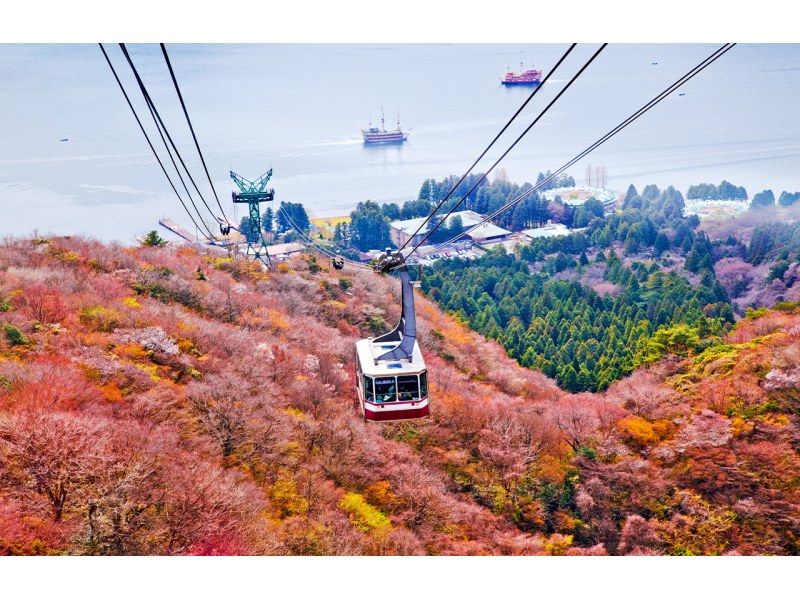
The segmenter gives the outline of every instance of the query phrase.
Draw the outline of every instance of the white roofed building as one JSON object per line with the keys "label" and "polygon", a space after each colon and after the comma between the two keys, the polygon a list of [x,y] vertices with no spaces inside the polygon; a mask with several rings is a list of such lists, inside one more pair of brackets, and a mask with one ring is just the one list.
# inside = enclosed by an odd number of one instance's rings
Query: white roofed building
{"label": "white roofed building", "polygon": [[585,229],[570,229],[565,225],[561,223],[548,223],[540,227],[523,230],[522,233],[523,234],[531,239],[542,238],[547,238],[565,236]]}
{"label": "white roofed building", "polygon": [[[423,240],[428,231],[426,225],[419,233],[413,234],[424,223],[425,217],[390,222],[390,233],[392,240],[398,247],[403,245],[414,235],[409,245],[416,246]],[[467,236],[475,242],[480,244],[503,240],[509,237],[512,232],[488,222],[469,232]],[[467,210],[452,213],[447,219],[448,226],[453,218],[460,217],[464,228],[466,230],[480,223],[484,217],[472,210]]]}
{"label": "white roofed building", "polygon": [[558,197],[564,204],[575,207],[582,205],[589,199],[594,198],[602,203],[606,212],[614,211],[617,201],[617,194],[610,189],[582,186],[575,187],[564,187],[552,189],[543,192],[540,196],[549,201],[555,201]]}

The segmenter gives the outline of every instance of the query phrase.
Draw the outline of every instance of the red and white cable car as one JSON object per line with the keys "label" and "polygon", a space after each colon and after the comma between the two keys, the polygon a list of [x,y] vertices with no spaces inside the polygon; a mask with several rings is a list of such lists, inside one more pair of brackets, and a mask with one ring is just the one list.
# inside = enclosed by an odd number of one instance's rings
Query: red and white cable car
{"label": "red and white cable car", "polygon": [[400,323],[393,331],[379,337],[363,339],[356,342],[356,382],[359,406],[366,421],[394,421],[420,418],[429,415],[429,398],[426,366],[416,338],[413,289],[407,269],[402,268],[400,274],[402,289],[402,312]]}

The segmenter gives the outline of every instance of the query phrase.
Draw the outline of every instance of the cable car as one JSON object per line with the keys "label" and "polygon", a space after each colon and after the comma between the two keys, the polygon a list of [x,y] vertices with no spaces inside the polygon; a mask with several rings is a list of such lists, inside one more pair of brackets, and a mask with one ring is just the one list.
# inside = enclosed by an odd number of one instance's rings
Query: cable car
{"label": "cable car", "polygon": [[355,343],[356,359],[356,383],[359,406],[365,421],[397,421],[421,418],[429,415],[429,396],[426,366],[416,338],[416,328],[413,289],[408,271],[404,266],[400,272],[402,291],[402,312],[399,324],[393,331],[378,337],[359,340]]}

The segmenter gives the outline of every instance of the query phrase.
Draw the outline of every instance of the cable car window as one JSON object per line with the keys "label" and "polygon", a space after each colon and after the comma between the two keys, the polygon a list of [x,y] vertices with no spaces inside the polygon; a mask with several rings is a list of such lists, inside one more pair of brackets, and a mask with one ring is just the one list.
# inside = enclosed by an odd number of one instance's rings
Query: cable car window
{"label": "cable car window", "polygon": [[428,394],[427,372],[425,371],[420,374],[420,382],[421,396],[425,398]]}
{"label": "cable car window", "polygon": [[375,383],[375,401],[378,403],[394,402],[397,397],[396,386],[397,386],[395,377],[378,377],[374,379]]}
{"label": "cable car window", "polygon": [[419,399],[419,383],[417,375],[407,375],[405,376],[398,376],[398,389],[399,399],[402,401],[406,401]]}
{"label": "cable car window", "polygon": [[369,376],[364,376],[363,379],[364,380],[365,396],[366,400],[372,402],[374,399],[374,394],[372,380]]}

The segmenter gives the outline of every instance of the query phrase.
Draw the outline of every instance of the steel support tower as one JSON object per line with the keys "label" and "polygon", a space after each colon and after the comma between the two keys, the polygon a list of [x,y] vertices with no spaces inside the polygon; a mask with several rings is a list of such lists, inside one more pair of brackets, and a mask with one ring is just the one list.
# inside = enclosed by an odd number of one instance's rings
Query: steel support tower
{"label": "steel support tower", "polygon": [[239,189],[239,192],[232,191],[232,199],[234,203],[244,203],[248,204],[250,231],[256,232],[258,237],[255,243],[251,242],[249,236],[245,235],[248,248],[253,250],[254,256],[268,267],[271,267],[271,260],[264,237],[260,209],[260,203],[274,200],[274,189],[267,189],[266,186],[272,175],[272,168],[255,181],[249,181],[230,170],[230,176]]}

